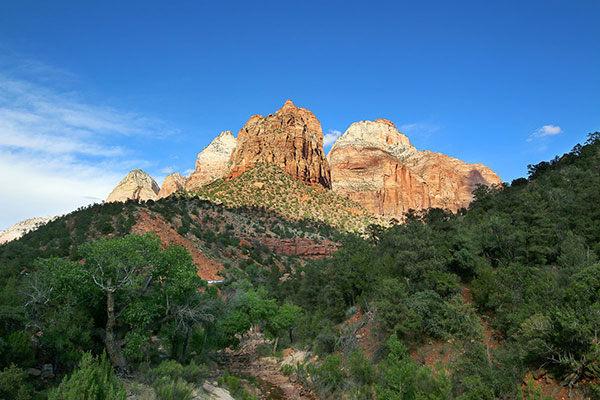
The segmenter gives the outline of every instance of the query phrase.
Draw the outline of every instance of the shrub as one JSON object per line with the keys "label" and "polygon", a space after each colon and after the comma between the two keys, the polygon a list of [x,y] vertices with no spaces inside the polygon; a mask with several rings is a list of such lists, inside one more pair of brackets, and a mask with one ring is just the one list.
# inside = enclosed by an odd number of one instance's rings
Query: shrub
{"label": "shrub", "polygon": [[95,357],[89,352],[84,354],[76,370],[69,376],[64,378],[59,387],[51,391],[48,398],[50,400],[77,400],[81,399],[92,400],[126,400],[126,394],[122,384],[117,378],[111,365],[104,352],[101,357]]}
{"label": "shrub", "polygon": [[0,398],[6,399],[23,400],[27,400],[31,399],[31,388],[27,381],[27,374],[25,370],[17,367],[14,364],[0,372]]}
{"label": "shrub", "polygon": [[342,368],[342,359],[340,355],[336,354],[330,354],[324,359],[322,364],[315,369],[313,377],[319,391],[326,395],[330,395],[343,388],[345,374]]}
{"label": "shrub", "polygon": [[182,365],[176,361],[172,360],[166,360],[148,372],[147,377],[151,383],[158,381],[163,377],[167,377],[174,381],[182,379],[188,382],[198,383],[205,379],[208,372],[206,366],[202,365],[198,365],[193,362],[185,366]]}
{"label": "shrub", "polygon": [[158,400],[190,400],[192,397],[194,386],[188,383],[184,380],[180,378],[174,380],[169,377],[162,377],[155,382],[153,386]]}

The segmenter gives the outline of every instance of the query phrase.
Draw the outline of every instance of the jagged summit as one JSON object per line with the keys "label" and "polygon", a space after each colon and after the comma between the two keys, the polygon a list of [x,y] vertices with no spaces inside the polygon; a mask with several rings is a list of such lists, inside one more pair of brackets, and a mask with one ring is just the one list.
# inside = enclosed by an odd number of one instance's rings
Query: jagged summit
{"label": "jagged summit", "polygon": [[331,188],[331,182],[329,166],[323,148],[323,135],[321,125],[316,117],[311,111],[294,105],[292,101],[288,99],[281,109],[266,117],[259,115],[252,116],[238,134],[237,145],[230,159],[232,169],[229,175],[230,179],[236,178],[260,162],[266,162],[276,164],[293,177],[309,185],[319,185],[327,188]]}
{"label": "jagged summit", "polygon": [[131,199],[138,201],[154,200],[158,195],[160,188],[154,179],[144,171],[139,169],[134,169],[115,187],[106,200],[107,202],[124,201]]}

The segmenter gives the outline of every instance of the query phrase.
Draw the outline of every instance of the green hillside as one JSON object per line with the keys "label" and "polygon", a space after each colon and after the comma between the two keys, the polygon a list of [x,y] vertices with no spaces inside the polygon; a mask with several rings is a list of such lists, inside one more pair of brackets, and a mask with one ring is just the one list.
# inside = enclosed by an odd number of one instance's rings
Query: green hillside
{"label": "green hillside", "polygon": [[[271,165],[253,169],[234,181],[218,181],[194,195],[178,195],[156,202],[97,205],[74,212],[0,248],[0,397],[67,399],[96,391],[108,398],[123,398],[133,383],[154,393],[179,393],[176,398],[186,398],[205,381],[217,380],[239,398],[287,398],[260,379],[271,376],[301,388],[311,399],[538,399],[567,397],[600,398],[600,263],[600,133],[593,133],[585,144],[560,157],[529,167],[529,175],[495,190],[480,186],[468,211],[457,215],[438,209],[408,215],[404,224],[386,228],[376,225],[350,202],[292,180]],[[239,242],[247,237],[328,239],[340,242],[343,247],[326,259],[304,260],[279,255],[257,244]],[[190,248],[227,265],[227,281],[209,287],[199,279]],[[184,240],[188,247],[166,246],[152,235],[128,235],[142,220]],[[317,220],[362,234],[343,234]],[[308,356],[284,364],[290,353]],[[52,365],[51,377],[43,365]]]}

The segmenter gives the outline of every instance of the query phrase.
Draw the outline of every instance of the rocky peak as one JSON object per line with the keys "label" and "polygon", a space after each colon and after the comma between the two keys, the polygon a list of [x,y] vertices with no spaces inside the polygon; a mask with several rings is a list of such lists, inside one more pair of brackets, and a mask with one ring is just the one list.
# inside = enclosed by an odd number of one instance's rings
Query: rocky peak
{"label": "rocky peak", "polygon": [[391,121],[379,119],[374,121],[362,121],[352,124],[348,129],[335,143],[328,156],[331,168],[333,190],[356,201],[374,213],[400,218],[410,209],[418,210],[433,207],[437,207],[455,211],[468,205],[472,199],[472,192],[478,184],[491,185],[501,183],[499,177],[491,170],[481,164],[469,164],[457,159],[438,153],[419,151],[412,145],[407,137],[399,132]]}
{"label": "rocky peak", "polygon": [[412,146],[408,138],[397,130],[392,122],[384,119],[379,119],[374,121],[361,121],[352,124],[341,137],[336,140],[330,152],[332,154],[339,149],[346,147],[355,147],[376,148],[388,152],[395,157],[403,160],[418,151]]}
{"label": "rocky peak", "polygon": [[231,131],[227,130],[222,132],[206,147],[199,153],[196,162],[196,170],[201,169],[205,163],[210,163],[216,161],[224,161],[228,162],[232,152],[235,149],[237,142]]}
{"label": "rocky peak", "polygon": [[156,181],[145,172],[139,169],[136,169],[129,172],[127,176],[115,187],[106,200],[108,202],[124,201],[131,199],[138,201],[155,200],[160,189]]}
{"label": "rocky peak", "polygon": [[230,131],[223,131],[213,141],[198,154],[195,166],[195,170],[190,176],[186,183],[186,189],[190,190],[194,190],[215,180],[224,177],[229,171],[229,161],[233,151],[237,144],[237,140]]}
{"label": "rocky peak", "polygon": [[174,173],[167,176],[164,181],[157,196],[157,200],[163,198],[167,197],[176,192],[185,189],[186,181],[187,183],[187,178],[183,177],[178,173]]}
{"label": "rocky peak", "polygon": [[231,156],[230,160],[232,167],[229,178],[236,178],[246,171],[254,167],[256,163],[265,162],[275,164],[295,178],[309,185],[318,185],[328,188],[332,187],[329,166],[323,150],[323,136],[321,124],[311,111],[294,105],[290,99],[278,111],[265,117],[258,115],[252,116],[238,134],[237,146]]}

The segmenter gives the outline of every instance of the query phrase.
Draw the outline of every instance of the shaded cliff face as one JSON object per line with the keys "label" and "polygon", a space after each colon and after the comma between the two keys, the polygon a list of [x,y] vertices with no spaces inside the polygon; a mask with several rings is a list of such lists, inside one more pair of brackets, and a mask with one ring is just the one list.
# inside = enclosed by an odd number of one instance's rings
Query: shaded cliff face
{"label": "shaded cliff face", "polygon": [[138,169],[136,169],[129,172],[127,176],[115,187],[106,200],[107,202],[126,201],[130,199],[137,201],[155,200],[158,194],[160,189],[156,181],[145,172]]}
{"label": "shaded cliff face", "polygon": [[323,150],[323,135],[320,123],[313,113],[303,108],[296,107],[289,99],[282,108],[273,114],[266,117],[258,115],[252,116],[238,134],[237,145],[230,158],[231,170],[228,178],[236,178],[253,167],[256,163],[265,162],[277,165],[293,177],[309,185],[318,185],[331,189],[331,179],[329,166]]}
{"label": "shaded cliff face", "polygon": [[445,208],[454,211],[467,206],[472,199],[472,192],[478,184],[492,185],[501,183],[499,177],[492,171],[481,164],[469,164],[442,154],[425,151],[421,152],[412,146],[406,136],[400,133],[390,121],[384,120],[355,122],[335,143],[328,156],[331,168],[332,184],[333,190],[357,202],[373,213],[400,218],[410,209],[418,210],[433,207]]}
{"label": "shaded cliff face", "polygon": [[164,181],[157,196],[157,200],[163,198],[167,197],[176,192],[185,189],[187,178],[183,177],[178,173],[174,173],[167,176]]}
{"label": "shaded cliff face", "polygon": [[192,172],[185,184],[186,190],[196,190],[201,187],[227,175],[229,171],[230,167],[229,163],[232,153],[236,147],[237,141],[230,131],[224,131],[218,136],[205,148],[199,153],[197,158],[194,172]]}

